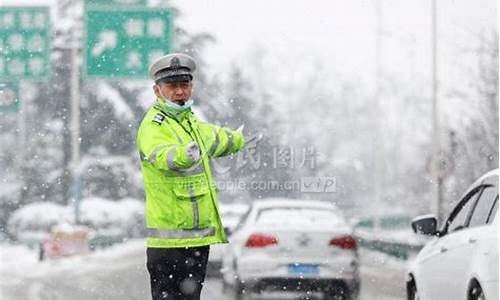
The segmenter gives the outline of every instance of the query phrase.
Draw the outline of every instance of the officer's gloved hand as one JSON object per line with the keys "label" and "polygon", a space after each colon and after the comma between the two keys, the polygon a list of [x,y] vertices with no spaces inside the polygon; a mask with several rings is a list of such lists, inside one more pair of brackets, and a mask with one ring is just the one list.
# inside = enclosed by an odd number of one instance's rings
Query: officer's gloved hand
{"label": "officer's gloved hand", "polygon": [[236,131],[242,133],[245,125],[243,123],[241,126],[236,129]]}
{"label": "officer's gloved hand", "polygon": [[[263,135],[261,132],[253,132],[255,133],[247,134],[243,134],[243,135],[245,139],[245,144],[247,144],[247,145],[252,142],[256,142],[262,139]],[[243,133],[244,124],[242,124],[236,131]]]}
{"label": "officer's gloved hand", "polygon": [[188,144],[186,148],[186,154],[193,162],[197,162],[200,158],[200,149],[197,143],[193,141]]}
{"label": "officer's gloved hand", "polygon": [[252,133],[245,136],[245,143],[249,144],[249,143],[253,142],[257,142],[262,139],[263,135],[261,132],[254,132],[256,133]]}

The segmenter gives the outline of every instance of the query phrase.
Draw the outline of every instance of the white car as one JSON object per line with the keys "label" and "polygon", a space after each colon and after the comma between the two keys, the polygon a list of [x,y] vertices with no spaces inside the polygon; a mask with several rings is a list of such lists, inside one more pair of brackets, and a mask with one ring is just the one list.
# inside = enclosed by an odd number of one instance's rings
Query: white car
{"label": "white car", "polygon": [[284,199],[256,200],[237,226],[230,239],[230,243],[223,258],[223,282],[225,291],[231,291],[236,299],[250,298],[256,294],[290,293],[294,295],[298,294],[321,294],[327,299],[356,299],[360,284],[358,270],[357,242],[353,236],[353,230],[337,207],[330,202]]}
{"label": "white car", "polygon": [[437,230],[437,219],[431,215],[418,217],[412,223],[413,230],[417,233],[436,236],[420,252],[410,266],[407,279],[407,291],[408,299],[435,300],[499,300],[498,253],[498,187],[499,173],[498,169],[486,174],[472,184],[449,215],[441,230]]}

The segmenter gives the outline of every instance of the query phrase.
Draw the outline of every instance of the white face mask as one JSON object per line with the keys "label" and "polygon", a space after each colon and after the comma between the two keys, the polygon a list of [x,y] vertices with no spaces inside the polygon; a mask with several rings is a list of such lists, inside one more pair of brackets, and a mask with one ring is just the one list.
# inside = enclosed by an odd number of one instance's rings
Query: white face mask
{"label": "white face mask", "polygon": [[177,111],[183,111],[189,108],[193,105],[194,101],[193,99],[190,99],[187,101],[182,105],[180,105],[171,101],[167,100],[164,100],[165,105],[170,108]]}
{"label": "white face mask", "polygon": [[162,92],[158,85],[158,90],[161,97],[159,97],[158,96],[159,100],[163,100],[165,106],[172,109],[176,111],[183,111],[189,108],[193,105],[194,101],[193,99],[189,99],[182,105],[180,105],[171,101],[165,97],[162,93]]}

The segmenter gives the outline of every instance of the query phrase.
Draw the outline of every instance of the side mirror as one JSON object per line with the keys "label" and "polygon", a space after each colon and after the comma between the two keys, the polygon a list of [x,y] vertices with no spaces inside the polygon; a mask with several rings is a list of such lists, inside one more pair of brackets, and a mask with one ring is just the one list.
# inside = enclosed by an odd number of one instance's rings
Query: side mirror
{"label": "side mirror", "polygon": [[230,228],[228,227],[224,227],[224,230],[227,236],[229,237],[231,234],[232,233]]}
{"label": "side mirror", "polygon": [[438,231],[437,230],[437,218],[433,215],[423,215],[425,216],[420,216],[414,219],[411,223],[412,228],[413,230],[416,234],[429,235],[437,235]]}

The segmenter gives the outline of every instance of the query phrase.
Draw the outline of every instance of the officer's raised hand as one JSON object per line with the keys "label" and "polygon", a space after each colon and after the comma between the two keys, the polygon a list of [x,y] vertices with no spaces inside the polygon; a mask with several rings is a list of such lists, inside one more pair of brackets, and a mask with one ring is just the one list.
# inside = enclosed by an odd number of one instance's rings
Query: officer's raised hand
{"label": "officer's raised hand", "polygon": [[263,134],[262,133],[257,131],[257,132],[247,134],[243,134],[243,130],[245,126],[243,123],[236,131],[244,135],[245,145],[248,145],[252,143],[252,142],[256,142],[255,143],[259,141],[263,138]]}

